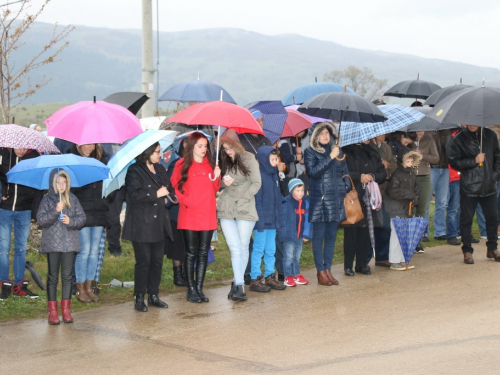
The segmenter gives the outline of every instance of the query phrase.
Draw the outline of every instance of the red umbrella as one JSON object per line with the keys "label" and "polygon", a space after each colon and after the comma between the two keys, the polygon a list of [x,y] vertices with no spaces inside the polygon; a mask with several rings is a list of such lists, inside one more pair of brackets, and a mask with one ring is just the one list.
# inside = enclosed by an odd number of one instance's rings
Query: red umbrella
{"label": "red umbrella", "polygon": [[295,111],[291,109],[286,109],[288,116],[285,123],[281,136],[282,138],[287,137],[293,137],[302,131],[307,129],[311,127],[312,123],[306,116],[299,112]]}

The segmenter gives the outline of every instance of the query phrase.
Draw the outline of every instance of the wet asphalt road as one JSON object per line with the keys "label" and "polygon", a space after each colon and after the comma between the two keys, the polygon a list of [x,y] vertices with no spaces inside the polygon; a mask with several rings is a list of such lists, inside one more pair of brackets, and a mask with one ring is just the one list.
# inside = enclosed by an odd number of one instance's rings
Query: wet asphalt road
{"label": "wet asphalt road", "polygon": [[303,272],[311,284],[263,294],[246,291],[250,300],[241,304],[226,300],[229,286],[206,289],[210,303],[194,304],[186,302],[184,293],[163,298],[171,307],[163,310],[151,308],[148,313],[134,312],[132,302],[73,314],[76,323],[50,327],[44,319],[0,324],[0,374],[134,374],[146,372],[164,374],[413,374],[500,374],[500,298],[499,293],[500,263],[486,259],[484,240],[475,252],[476,265],[464,265],[459,247],[445,246],[435,247],[413,257],[414,270],[402,272],[372,266],[373,275],[344,276],[342,265],[334,266],[331,272],[341,281],[339,286],[326,287],[317,285],[314,271]]}

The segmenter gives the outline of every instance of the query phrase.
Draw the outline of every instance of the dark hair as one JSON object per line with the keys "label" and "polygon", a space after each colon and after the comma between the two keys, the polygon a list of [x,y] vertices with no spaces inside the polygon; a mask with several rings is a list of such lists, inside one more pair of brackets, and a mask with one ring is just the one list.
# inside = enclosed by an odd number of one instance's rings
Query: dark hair
{"label": "dark hair", "polygon": [[159,145],[159,142],[157,142],[150,146],[139,155],[136,158],[137,161],[143,163],[143,164],[147,164],[147,162],[150,162],[150,158],[153,153],[154,153],[156,149]]}
{"label": "dark hair", "polygon": [[181,170],[181,178],[178,184],[178,189],[184,194],[183,187],[188,179],[188,172],[192,164],[194,159],[193,152],[195,144],[202,138],[207,141],[207,150],[206,157],[211,167],[211,168],[215,168],[215,163],[212,157],[207,137],[203,133],[199,132],[194,132],[184,139],[184,158]]}
{"label": "dark hair", "polygon": [[241,155],[235,152],[234,160],[225,152],[224,147],[221,147],[219,153],[220,166],[222,175],[225,175],[227,172],[232,171],[237,174],[238,170],[245,176],[249,176],[250,172],[246,165],[242,162]]}
{"label": "dark hair", "polygon": [[279,155],[279,151],[277,149],[273,149],[270,153],[270,155]]}
{"label": "dark hair", "polygon": [[412,141],[416,141],[417,139],[416,133],[414,132],[402,132],[396,131],[395,134],[397,141],[399,142],[401,136],[405,138],[408,138],[412,140]]}

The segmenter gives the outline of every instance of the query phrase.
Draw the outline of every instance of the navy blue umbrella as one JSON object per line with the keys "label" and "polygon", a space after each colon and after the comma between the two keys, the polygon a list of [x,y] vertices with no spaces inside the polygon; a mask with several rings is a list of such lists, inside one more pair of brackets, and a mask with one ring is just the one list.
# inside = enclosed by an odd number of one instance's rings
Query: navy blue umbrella
{"label": "navy blue umbrella", "polygon": [[274,144],[281,136],[288,114],[284,108],[281,101],[258,101],[246,105],[245,108],[249,109],[252,112],[257,110],[261,112],[264,116],[264,125],[263,129],[267,138]]}
{"label": "navy blue umbrella", "polygon": [[[311,98],[317,95],[330,92],[344,92],[344,85],[342,84],[330,82],[317,82],[298,87],[289,92],[282,100],[283,106],[289,106],[295,104],[302,104]],[[346,92],[357,95],[356,92],[347,87]]]}
{"label": "navy blue umbrella", "polygon": [[[197,80],[195,81],[180,83],[173,86],[160,96],[159,101],[193,102],[199,102],[197,103],[217,101],[221,100],[230,103],[236,104],[235,101],[227,91],[217,84]],[[221,90],[222,92],[222,98],[221,95]]]}
{"label": "navy blue umbrella", "polygon": [[406,266],[406,270],[408,270],[408,265],[414,252],[424,233],[428,225],[428,221],[420,217],[413,217],[411,218],[393,218],[392,220],[405,260]]}

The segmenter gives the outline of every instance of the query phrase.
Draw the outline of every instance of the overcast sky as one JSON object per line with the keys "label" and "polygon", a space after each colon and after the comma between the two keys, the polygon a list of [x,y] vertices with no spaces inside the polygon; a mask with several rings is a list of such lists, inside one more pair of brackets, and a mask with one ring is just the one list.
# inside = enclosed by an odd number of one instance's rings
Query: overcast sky
{"label": "overcast sky", "polygon": [[[424,57],[450,60],[490,67],[500,68],[500,1],[496,0],[342,0],[245,0],[159,0],[160,31],[176,31],[212,28],[240,28],[268,35],[294,33],[318,39],[332,41],[349,47],[410,54]],[[52,0],[38,20],[44,22],[114,28],[141,28],[142,0]],[[153,0],[154,23],[156,28],[156,0]],[[33,8],[40,4],[42,0],[33,0]],[[0,4],[5,4],[8,0],[0,0]]]}

